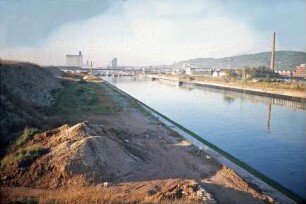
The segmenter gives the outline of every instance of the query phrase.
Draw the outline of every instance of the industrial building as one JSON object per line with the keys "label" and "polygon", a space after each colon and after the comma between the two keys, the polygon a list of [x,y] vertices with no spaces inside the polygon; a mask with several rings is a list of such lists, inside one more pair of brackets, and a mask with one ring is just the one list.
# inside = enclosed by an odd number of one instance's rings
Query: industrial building
{"label": "industrial building", "polygon": [[83,56],[80,50],[78,55],[66,55],[66,65],[68,66],[72,66],[79,67],[83,66]]}
{"label": "industrial building", "polygon": [[211,68],[200,68],[190,67],[186,67],[185,70],[185,74],[187,75],[196,76],[194,75],[208,76],[212,76],[214,70]]}
{"label": "industrial building", "polygon": [[301,65],[296,67],[295,74],[296,77],[304,77],[302,78],[306,79],[306,65],[305,64],[301,64]]}
{"label": "industrial building", "polygon": [[210,68],[200,68],[190,64],[186,63],[184,63],[183,66],[183,70],[184,70],[186,75],[194,76],[196,75],[200,76],[198,75],[205,76],[212,76],[214,69]]}
{"label": "industrial building", "polygon": [[113,58],[111,61],[111,67],[113,68],[117,68],[118,64],[117,58]]}

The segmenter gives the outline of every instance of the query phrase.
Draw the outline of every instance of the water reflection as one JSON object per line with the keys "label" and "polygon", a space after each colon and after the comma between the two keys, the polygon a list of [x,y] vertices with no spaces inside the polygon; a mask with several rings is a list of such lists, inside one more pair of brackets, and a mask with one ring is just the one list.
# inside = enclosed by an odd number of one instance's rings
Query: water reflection
{"label": "water reflection", "polygon": [[269,103],[268,108],[268,112],[267,127],[268,131],[270,131],[271,123],[271,117],[272,103]]}
{"label": "water reflection", "polygon": [[[200,89],[216,93],[220,93],[226,95],[226,96],[230,96],[242,98],[256,103],[262,103],[280,105],[289,107],[295,109],[301,109],[306,110],[306,103],[281,99],[274,98],[263,96],[253,95],[244,93],[228,91],[226,90],[210,88],[208,87],[196,86],[197,89]],[[189,87],[193,85],[188,85]]]}
{"label": "water reflection", "polygon": [[229,104],[235,101],[235,98],[233,96],[225,95],[224,94],[223,100]]}

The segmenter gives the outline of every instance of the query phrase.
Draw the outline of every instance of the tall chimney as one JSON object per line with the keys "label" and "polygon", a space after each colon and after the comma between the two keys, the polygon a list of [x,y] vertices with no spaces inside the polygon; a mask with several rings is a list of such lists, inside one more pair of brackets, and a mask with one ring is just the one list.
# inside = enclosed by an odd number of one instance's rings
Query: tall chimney
{"label": "tall chimney", "polygon": [[272,46],[271,59],[270,68],[273,72],[274,71],[275,65],[275,44],[276,32],[274,32],[273,37],[273,42]]}

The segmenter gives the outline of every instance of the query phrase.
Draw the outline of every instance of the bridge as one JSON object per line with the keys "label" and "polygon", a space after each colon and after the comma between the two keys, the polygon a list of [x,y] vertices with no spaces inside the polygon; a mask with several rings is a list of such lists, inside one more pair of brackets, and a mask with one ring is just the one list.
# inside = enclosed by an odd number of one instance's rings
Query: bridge
{"label": "bridge", "polygon": [[99,67],[62,67],[62,70],[65,72],[84,73],[91,73],[95,75],[113,75],[117,76],[126,75],[132,75],[134,76],[142,72],[142,69],[140,68],[134,69],[136,68],[130,67],[119,67],[115,68]]}
{"label": "bridge", "polygon": [[82,70],[87,69],[85,70],[90,70],[92,69],[94,71],[118,71],[131,72],[138,71],[142,71],[142,69],[140,68],[137,69],[133,68],[120,67],[116,68],[110,68],[98,67],[96,68],[82,68]]}

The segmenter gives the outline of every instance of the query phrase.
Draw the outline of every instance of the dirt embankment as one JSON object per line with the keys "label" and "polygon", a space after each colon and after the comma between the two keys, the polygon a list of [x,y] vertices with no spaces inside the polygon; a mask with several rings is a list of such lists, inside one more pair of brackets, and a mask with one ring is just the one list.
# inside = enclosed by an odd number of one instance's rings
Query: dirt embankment
{"label": "dirt embankment", "polygon": [[2,63],[0,67],[0,83],[1,87],[0,92],[0,143],[6,145],[10,140],[14,139],[14,133],[18,132],[28,125],[33,126],[42,126],[45,119],[39,112],[38,109],[44,107],[50,107],[53,102],[53,98],[51,94],[52,91],[60,88],[61,86],[58,80],[48,71],[36,65],[24,63],[14,63],[4,64]]}
{"label": "dirt embankment", "polygon": [[[54,114],[61,118],[83,121],[72,125],[62,125],[57,128],[42,132],[32,131],[25,132],[12,147],[10,152],[1,162],[0,183],[1,187],[0,191],[2,202],[10,202],[19,197],[34,197],[41,202],[61,202],[86,203],[90,202],[107,203],[155,202],[174,203],[273,203],[274,199],[266,195],[253,185],[246,182],[233,171],[217,162],[214,158],[199,150],[174,132],[170,130],[146,112],[134,101],[115,91],[103,82],[99,84],[67,82],[60,91],[55,94],[55,104],[51,106],[49,114]],[[281,198],[276,201],[285,203],[292,201]]]}
{"label": "dirt embankment", "polygon": [[[160,201],[170,199],[182,199],[186,200],[228,203],[263,203],[272,199],[258,192],[251,187],[231,170],[219,164],[213,159],[208,157],[204,153],[198,154],[198,150],[193,146],[174,136],[166,128],[153,129],[159,124],[151,124],[155,122],[148,120],[139,124],[135,117],[133,124],[121,126],[100,125],[89,123],[80,123],[70,127],[66,125],[59,128],[35,135],[33,139],[24,144],[25,147],[39,144],[49,150],[32,163],[13,163],[5,167],[1,173],[1,186],[12,187],[32,187],[46,189],[57,189],[62,187],[77,188],[81,186],[100,186],[109,181],[115,191],[116,185],[119,189],[123,187],[129,191],[120,194],[122,199],[127,199],[131,201],[140,200]],[[136,132],[132,131],[136,128]]]}
{"label": "dirt embankment", "polygon": [[60,84],[58,80],[54,77],[52,73],[46,69],[33,64],[19,63],[21,64],[2,64],[0,69],[1,85],[1,94],[5,95],[9,93],[17,97],[21,100],[29,103],[35,106],[42,107],[47,107],[51,105],[53,100],[51,94],[52,90],[60,88]]}

